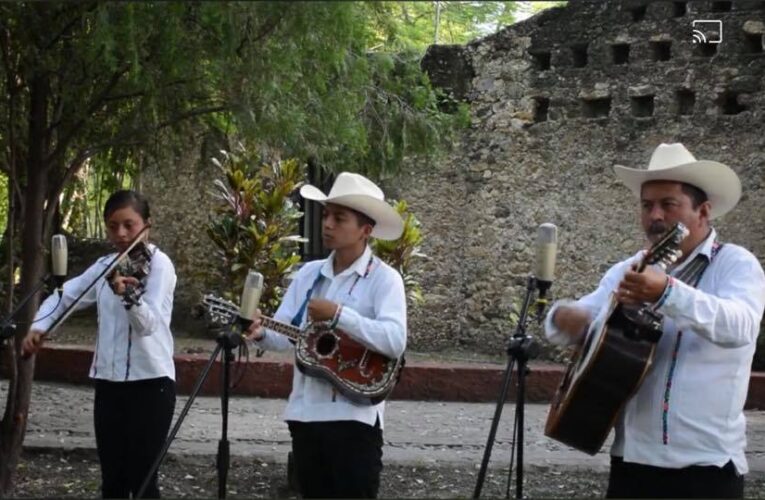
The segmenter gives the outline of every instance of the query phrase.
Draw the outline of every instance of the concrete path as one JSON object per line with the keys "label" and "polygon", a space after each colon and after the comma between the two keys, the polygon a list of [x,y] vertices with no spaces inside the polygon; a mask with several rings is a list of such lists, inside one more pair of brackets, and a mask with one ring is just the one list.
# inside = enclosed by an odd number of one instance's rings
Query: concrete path
{"label": "concrete path", "polygon": [[[393,400],[386,403],[384,460],[389,463],[412,464],[451,464],[462,467],[480,467],[495,407],[493,403],[426,402]],[[95,448],[92,419],[93,391],[92,387],[36,382],[34,386],[25,446],[39,448]],[[290,438],[286,425],[280,420],[286,400],[248,397],[233,397],[229,402],[229,438],[232,456],[256,456],[268,461],[285,462],[290,446]],[[574,466],[605,471],[608,465],[608,443],[600,453],[592,457],[551,440],[542,434],[548,406],[541,404],[531,404],[526,406],[525,465],[530,466]],[[196,454],[215,455],[221,427],[220,398],[198,396],[169,451],[174,454]],[[749,445],[747,450],[751,471],[765,472],[765,411],[747,411]],[[491,467],[506,467],[510,460],[512,429],[515,407],[512,403],[504,407],[492,455]],[[187,401],[187,397],[178,397],[176,417]],[[0,384],[4,401],[6,385]]]}

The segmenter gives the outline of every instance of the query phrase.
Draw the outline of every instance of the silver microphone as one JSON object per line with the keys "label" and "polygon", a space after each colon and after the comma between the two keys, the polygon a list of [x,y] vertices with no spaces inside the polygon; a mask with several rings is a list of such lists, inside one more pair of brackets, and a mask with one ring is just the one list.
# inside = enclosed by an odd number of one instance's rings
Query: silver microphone
{"label": "silver microphone", "polygon": [[547,302],[546,297],[547,293],[551,286],[554,279],[554,273],[557,249],[557,226],[550,223],[545,223],[538,226],[536,245],[536,258],[535,275],[537,287],[539,291],[539,298],[537,302],[537,319],[540,321]]}
{"label": "silver microphone", "polygon": [[61,294],[63,290],[63,285],[66,279],[68,258],[67,245],[66,237],[60,233],[52,236],[51,244],[52,272],[51,272],[59,294]]}
{"label": "silver microphone", "polygon": [[240,319],[247,323],[251,321],[258,307],[263,287],[263,275],[251,269],[246,278],[241,297],[239,315]]}

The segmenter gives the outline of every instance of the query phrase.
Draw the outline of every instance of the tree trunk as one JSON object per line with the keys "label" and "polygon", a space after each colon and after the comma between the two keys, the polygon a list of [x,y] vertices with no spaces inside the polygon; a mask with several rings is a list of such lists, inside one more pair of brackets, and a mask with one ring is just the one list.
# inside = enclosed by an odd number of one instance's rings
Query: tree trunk
{"label": "tree trunk", "polygon": [[[44,272],[42,235],[44,231],[44,202],[47,189],[47,156],[49,147],[47,134],[48,118],[49,82],[47,76],[37,75],[30,82],[30,91],[28,151],[25,203],[26,212],[22,238],[22,256],[20,297],[24,297],[32,291],[42,277]],[[26,427],[34,368],[34,357],[23,359],[20,354],[21,342],[25,335],[39,304],[39,292],[16,317],[19,327],[13,342],[13,349],[9,349],[9,370],[8,393],[5,411],[0,427],[0,494],[4,497],[12,494]]]}

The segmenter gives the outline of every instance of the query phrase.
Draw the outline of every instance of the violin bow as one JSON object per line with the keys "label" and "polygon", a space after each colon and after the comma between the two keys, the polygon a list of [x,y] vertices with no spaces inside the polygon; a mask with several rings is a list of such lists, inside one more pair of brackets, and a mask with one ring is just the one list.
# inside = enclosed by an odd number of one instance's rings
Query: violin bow
{"label": "violin bow", "polygon": [[109,264],[81,293],[64,311],[51,325],[43,334],[43,337],[46,337],[62,324],[74,311],[75,306],[80,302],[86,293],[104,276],[110,273],[119,265],[122,260],[137,244],[141,242],[143,234],[152,226],[148,223],[135,237],[126,249],[115,256]]}

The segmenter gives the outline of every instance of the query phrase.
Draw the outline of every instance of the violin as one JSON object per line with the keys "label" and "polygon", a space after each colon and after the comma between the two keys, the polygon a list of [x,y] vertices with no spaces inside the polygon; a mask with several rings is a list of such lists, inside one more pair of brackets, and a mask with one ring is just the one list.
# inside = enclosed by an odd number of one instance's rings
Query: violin
{"label": "violin", "polygon": [[126,309],[130,309],[134,305],[139,304],[141,297],[145,291],[147,277],[150,271],[150,266],[152,253],[145,240],[138,241],[117,264],[111,272],[105,278],[114,291],[114,279],[117,277],[131,277],[136,279],[140,282],[137,286],[127,285],[122,297],[122,302]]}
{"label": "violin", "polygon": [[[130,259],[130,273],[134,272],[139,275],[139,281],[143,281],[148,275],[149,270],[148,266],[152,256],[143,238],[144,233],[152,226],[148,223],[135,237],[127,248],[114,257],[107,267],[100,273],[96,277],[47,329],[43,334],[43,337],[47,337],[65,321],[75,309],[76,306],[95,284],[104,276],[110,276],[114,277],[113,272],[137,246],[143,246],[145,250],[140,250],[134,255],[136,259]],[[145,284],[141,287],[141,295]],[[110,280],[106,280],[111,284]]]}

